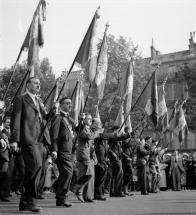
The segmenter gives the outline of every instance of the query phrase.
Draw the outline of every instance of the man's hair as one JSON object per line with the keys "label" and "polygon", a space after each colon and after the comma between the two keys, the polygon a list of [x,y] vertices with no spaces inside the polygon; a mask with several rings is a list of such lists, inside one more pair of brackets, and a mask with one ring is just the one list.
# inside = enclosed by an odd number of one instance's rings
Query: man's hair
{"label": "man's hair", "polygon": [[32,79],[38,79],[39,81],[39,77],[35,76],[32,76],[34,77],[30,77],[27,81],[26,84],[29,84],[30,83]]}
{"label": "man's hair", "polygon": [[125,132],[129,131],[129,126],[126,126],[124,129]]}
{"label": "man's hair", "polygon": [[70,99],[69,97],[65,96],[61,98],[59,102],[61,105],[65,100]]}
{"label": "man's hair", "polygon": [[113,131],[114,131],[120,128],[118,125],[114,125],[111,129]]}
{"label": "man's hair", "polygon": [[11,120],[11,116],[8,115],[3,118],[3,123],[5,123],[7,119]]}
{"label": "man's hair", "polygon": [[150,139],[152,138],[150,136],[146,136],[148,137],[145,137],[145,142],[149,140]]}

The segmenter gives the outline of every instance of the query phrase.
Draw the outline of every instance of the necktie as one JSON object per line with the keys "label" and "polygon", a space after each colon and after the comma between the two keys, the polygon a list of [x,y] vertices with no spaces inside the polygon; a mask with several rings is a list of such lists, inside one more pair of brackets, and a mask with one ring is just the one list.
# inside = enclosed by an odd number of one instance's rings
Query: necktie
{"label": "necktie", "polygon": [[40,108],[39,101],[36,95],[35,97],[36,105],[38,112],[40,121],[42,122],[42,117],[40,112]]}

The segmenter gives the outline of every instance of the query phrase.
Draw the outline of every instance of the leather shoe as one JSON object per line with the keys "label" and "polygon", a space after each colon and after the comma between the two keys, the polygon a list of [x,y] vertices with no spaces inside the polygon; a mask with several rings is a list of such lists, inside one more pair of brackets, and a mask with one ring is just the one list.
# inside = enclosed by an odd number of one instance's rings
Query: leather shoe
{"label": "leather shoe", "polygon": [[2,202],[9,202],[11,201],[7,198],[9,197],[2,197],[0,198]]}
{"label": "leather shoe", "polygon": [[32,204],[25,204],[22,202],[20,202],[19,207],[19,211],[29,211],[33,212],[38,213],[40,212],[40,208],[39,208]]}
{"label": "leather shoe", "polygon": [[95,197],[95,200],[99,200],[104,201],[106,200],[106,198],[102,196],[99,196]]}
{"label": "leather shoe", "polygon": [[90,199],[86,199],[83,201],[90,203],[96,202],[94,200]]}
{"label": "leather shoe", "polygon": [[84,203],[84,200],[82,194],[79,194],[77,193],[75,194],[77,198],[80,202]]}
{"label": "leather shoe", "polygon": [[121,194],[114,196],[117,197],[126,197],[126,195],[122,193]]}
{"label": "leather shoe", "polygon": [[21,195],[21,192],[18,190],[16,190],[15,193],[17,195]]}
{"label": "leather shoe", "polygon": [[141,193],[141,195],[149,195],[149,193]]}
{"label": "leather shoe", "polygon": [[56,206],[70,207],[72,207],[72,204],[71,203],[66,201],[67,202],[62,202],[56,201]]}
{"label": "leather shoe", "polygon": [[42,195],[40,194],[39,194],[38,196],[39,197],[37,198],[42,200],[46,198]]}

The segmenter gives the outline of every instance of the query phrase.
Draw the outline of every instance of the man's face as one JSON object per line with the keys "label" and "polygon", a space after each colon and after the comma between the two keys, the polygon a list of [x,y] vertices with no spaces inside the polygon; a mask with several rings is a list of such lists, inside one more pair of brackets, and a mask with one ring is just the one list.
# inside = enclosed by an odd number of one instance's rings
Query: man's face
{"label": "man's face", "polygon": [[92,116],[90,115],[86,115],[84,122],[86,124],[84,125],[91,126],[92,122]]}
{"label": "man's face", "polygon": [[32,79],[31,79],[29,83],[27,85],[28,90],[33,94],[38,94],[40,90],[40,83],[39,79],[35,78],[34,78]]}
{"label": "man's face", "polygon": [[72,108],[72,101],[69,99],[65,99],[60,105],[61,109],[66,112],[71,112]]}
{"label": "man's face", "polygon": [[6,121],[4,123],[4,127],[7,129],[11,128],[10,127],[10,119],[6,119]]}
{"label": "man's face", "polygon": [[151,138],[147,140],[146,143],[151,144],[152,143],[152,139]]}

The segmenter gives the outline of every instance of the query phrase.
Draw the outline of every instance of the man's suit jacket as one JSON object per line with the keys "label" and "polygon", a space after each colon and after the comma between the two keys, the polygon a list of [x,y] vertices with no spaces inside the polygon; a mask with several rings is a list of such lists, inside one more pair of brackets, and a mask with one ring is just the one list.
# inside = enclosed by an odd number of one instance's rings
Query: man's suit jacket
{"label": "man's suit jacket", "polygon": [[[26,94],[16,97],[13,107],[13,110],[11,118],[11,138],[10,142],[18,142],[21,147],[28,145],[38,144],[39,139],[43,126],[46,122],[46,115],[42,105],[41,104],[39,100],[38,104],[39,103],[40,114],[42,119],[40,121],[39,115],[39,111],[35,104],[34,103],[31,97],[26,93]],[[50,145],[51,144],[49,132],[48,128],[46,128],[44,132],[43,137],[45,139],[46,143]]]}
{"label": "man's suit jacket", "polygon": [[[185,170],[182,163],[182,159],[179,155],[178,157],[177,164],[180,171],[182,172],[186,171]],[[172,155],[171,158],[170,170],[169,170],[171,173],[174,167],[175,161],[175,156]]]}
{"label": "man's suit jacket", "polygon": [[[70,154],[72,153],[73,141],[73,136],[68,126],[72,126],[71,127],[72,131],[74,131],[74,124],[72,121],[72,120],[67,119],[67,123],[64,119],[64,117],[65,117],[63,113],[59,113],[61,114],[56,115],[52,123],[50,131],[51,137],[52,146],[52,150],[58,152],[66,152]],[[69,122],[69,125],[68,124]]]}

